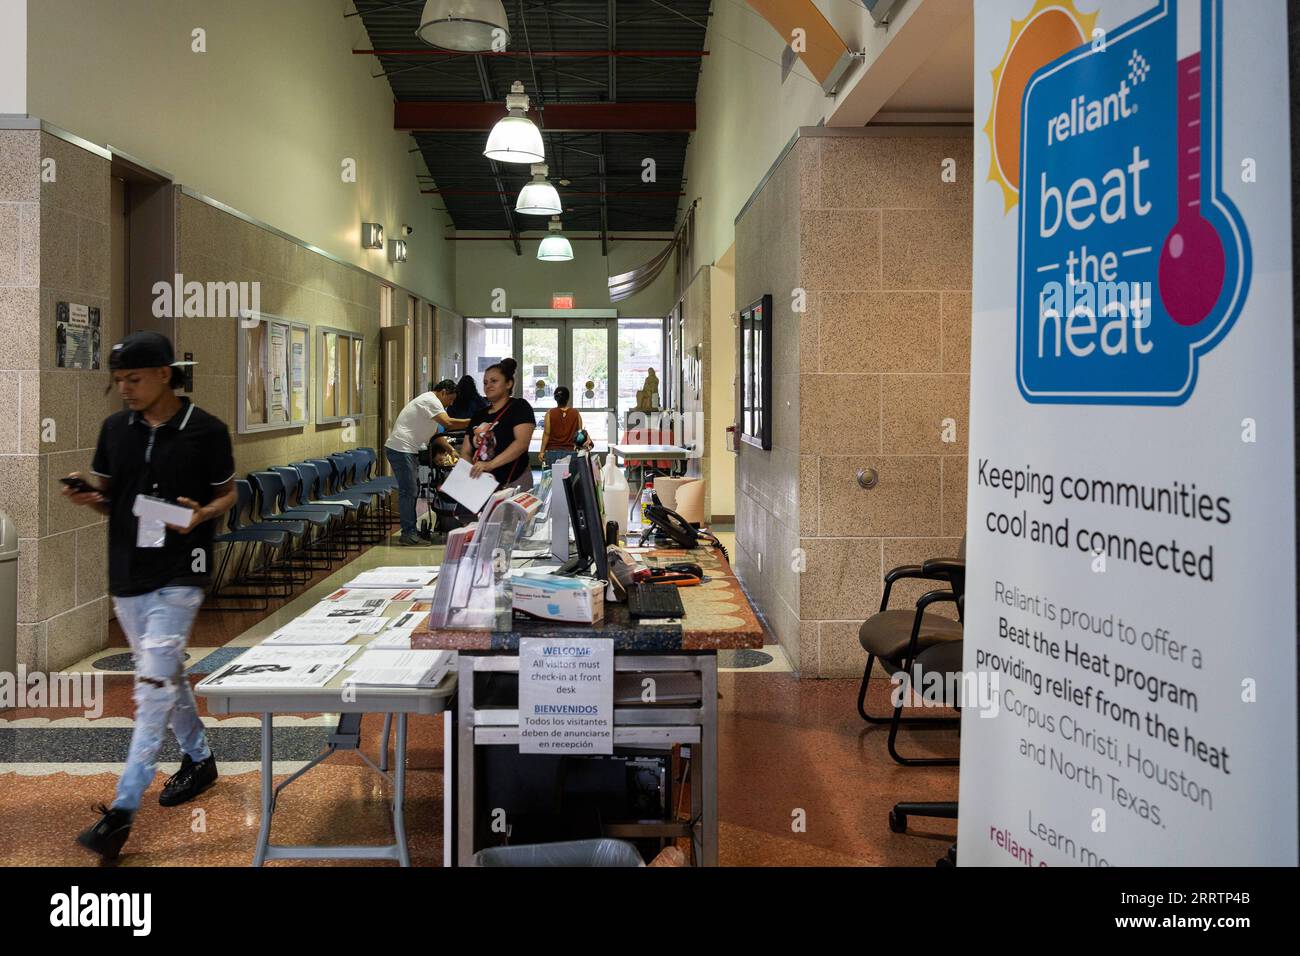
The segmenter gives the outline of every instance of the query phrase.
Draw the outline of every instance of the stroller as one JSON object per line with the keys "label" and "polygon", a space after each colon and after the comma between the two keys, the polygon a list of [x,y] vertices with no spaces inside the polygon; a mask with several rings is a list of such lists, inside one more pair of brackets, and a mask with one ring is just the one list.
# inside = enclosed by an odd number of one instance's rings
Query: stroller
{"label": "stroller", "polygon": [[447,532],[463,525],[465,512],[454,500],[442,494],[439,490],[451,471],[451,467],[439,465],[432,445],[419,452],[419,465],[420,497],[426,502],[427,512],[417,525],[417,534],[425,540],[432,542],[436,537],[445,536]]}

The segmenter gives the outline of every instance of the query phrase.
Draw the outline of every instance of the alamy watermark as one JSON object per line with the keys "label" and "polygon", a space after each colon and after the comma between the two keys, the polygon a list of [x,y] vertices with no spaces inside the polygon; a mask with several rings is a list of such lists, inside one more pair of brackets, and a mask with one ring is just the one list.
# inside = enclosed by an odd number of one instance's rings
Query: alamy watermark
{"label": "alamy watermark", "polygon": [[28,671],[24,665],[19,665],[16,673],[0,672],[0,711],[15,708],[53,708],[82,710],[84,718],[95,719],[103,715],[104,676],[103,672],[81,673]]}
{"label": "alamy watermark", "polygon": [[972,708],[978,710],[982,718],[995,718],[1000,712],[998,673],[983,670],[955,672],[923,668],[919,663],[915,668],[915,681],[907,671],[900,671],[891,675],[891,706],[896,707],[951,708]]}
{"label": "alamy watermark", "polygon": [[186,281],[182,273],[176,273],[172,282],[162,280],[154,283],[151,290],[153,295],[152,314],[159,318],[228,318],[239,317],[256,324],[261,308],[261,287],[259,281],[210,281],[206,282]]}

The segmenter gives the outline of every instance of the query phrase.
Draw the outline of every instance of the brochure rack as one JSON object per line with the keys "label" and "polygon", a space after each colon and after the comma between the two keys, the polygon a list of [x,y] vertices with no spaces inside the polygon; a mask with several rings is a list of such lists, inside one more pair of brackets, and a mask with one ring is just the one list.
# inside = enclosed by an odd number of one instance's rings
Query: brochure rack
{"label": "brochure rack", "polygon": [[491,628],[499,614],[510,609],[510,597],[508,590],[512,553],[522,532],[530,517],[524,508],[512,501],[502,499],[499,492],[487,505],[479,522],[448,534],[445,559],[438,578],[428,622],[429,629],[444,627]]}

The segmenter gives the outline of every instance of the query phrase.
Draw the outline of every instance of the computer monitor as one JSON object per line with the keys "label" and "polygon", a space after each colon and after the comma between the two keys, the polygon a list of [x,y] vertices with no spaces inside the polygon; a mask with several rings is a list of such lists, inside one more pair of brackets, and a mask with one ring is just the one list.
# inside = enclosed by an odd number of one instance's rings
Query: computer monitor
{"label": "computer monitor", "polygon": [[584,453],[574,457],[571,472],[564,480],[565,495],[578,553],[555,573],[564,575],[593,574],[597,579],[608,580],[608,567],[603,527],[593,470],[588,466],[587,455]]}

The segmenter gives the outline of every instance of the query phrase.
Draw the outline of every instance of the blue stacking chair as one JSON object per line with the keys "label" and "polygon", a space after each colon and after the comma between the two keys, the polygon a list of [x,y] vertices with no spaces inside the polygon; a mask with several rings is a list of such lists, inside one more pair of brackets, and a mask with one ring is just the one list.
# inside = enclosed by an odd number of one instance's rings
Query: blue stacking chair
{"label": "blue stacking chair", "polygon": [[324,515],[328,518],[323,532],[311,548],[325,555],[331,563],[346,556],[346,548],[336,547],[339,530],[343,529],[348,511],[344,504],[326,504],[305,499],[303,495],[304,488],[301,474],[297,467],[292,466],[273,466],[270,470],[279,477],[282,487],[282,493],[279,500],[279,513],[288,515],[316,513]]}
{"label": "blue stacking chair", "polygon": [[331,522],[330,514],[311,506],[299,509],[287,510],[283,507],[284,485],[280,477],[275,471],[253,471],[249,475],[256,492],[255,516],[262,522],[275,522],[286,521],[301,522],[308,531],[301,539],[293,557],[297,559],[298,569],[311,572],[329,569],[330,561],[317,556],[320,539],[324,536]]}
{"label": "blue stacking chair", "polygon": [[[212,609],[225,609],[217,603],[224,598],[238,599],[249,598],[259,600],[263,608],[267,607],[270,597],[287,597],[292,591],[294,580],[292,573],[285,565],[289,548],[295,537],[305,533],[307,526],[298,522],[259,523],[252,519],[253,491],[251,483],[246,479],[235,479],[236,501],[227,516],[227,531],[215,537],[215,541],[226,545],[209,597]],[[245,589],[233,594],[226,586],[225,573],[236,550],[240,551],[239,560],[229,583]],[[256,585],[266,585],[266,590],[248,590]]]}

